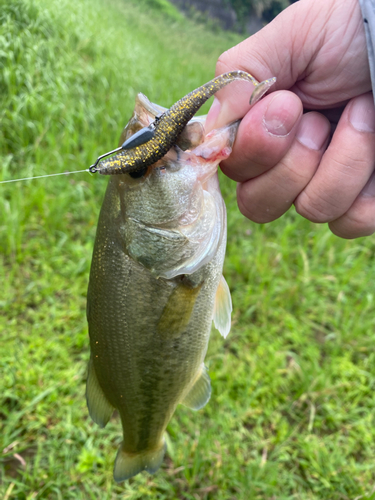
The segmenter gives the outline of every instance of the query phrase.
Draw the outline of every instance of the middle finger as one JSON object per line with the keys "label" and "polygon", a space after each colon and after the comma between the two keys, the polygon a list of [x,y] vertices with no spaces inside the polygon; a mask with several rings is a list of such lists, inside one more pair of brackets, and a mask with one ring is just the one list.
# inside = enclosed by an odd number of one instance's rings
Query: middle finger
{"label": "middle finger", "polygon": [[308,185],[298,197],[295,202],[296,209],[299,214],[314,222],[329,222],[335,220],[347,212],[370,177],[374,167],[375,161],[375,112],[372,92],[352,99],[346,107],[339,122],[330,144],[322,158],[318,170]]}

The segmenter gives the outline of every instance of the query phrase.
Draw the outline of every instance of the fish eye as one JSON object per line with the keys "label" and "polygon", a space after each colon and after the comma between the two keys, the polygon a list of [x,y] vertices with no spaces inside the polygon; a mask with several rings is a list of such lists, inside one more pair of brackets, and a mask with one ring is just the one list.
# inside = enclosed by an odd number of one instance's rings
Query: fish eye
{"label": "fish eye", "polygon": [[140,169],[132,172],[129,172],[129,175],[134,179],[136,179],[144,176],[146,173],[148,169],[148,167],[144,167]]}

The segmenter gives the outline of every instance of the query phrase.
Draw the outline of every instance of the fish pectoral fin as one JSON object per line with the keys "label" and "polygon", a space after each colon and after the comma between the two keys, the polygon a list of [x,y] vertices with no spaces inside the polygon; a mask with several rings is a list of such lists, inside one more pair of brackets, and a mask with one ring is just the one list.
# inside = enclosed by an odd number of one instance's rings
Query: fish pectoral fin
{"label": "fish pectoral fin", "polygon": [[165,306],[157,326],[157,334],[164,340],[169,340],[177,338],[181,335],[188,325],[192,314],[195,303],[203,283],[202,283],[195,287],[191,287],[184,284],[178,285],[171,294],[166,305]]}
{"label": "fish pectoral fin", "polygon": [[92,359],[90,359],[88,367],[88,374],[86,386],[86,397],[89,413],[93,421],[103,428],[106,425],[113,413],[114,407],[109,403],[104,394],[102,389],[99,384],[95,371]]}
{"label": "fish pectoral fin", "polygon": [[231,324],[231,320],[232,304],[230,292],[228,285],[226,281],[222,275],[216,294],[213,316],[214,325],[224,338],[226,338],[230,330]]}
{"label": "fish pectoral fin", "polygon": [[124,450],[122,444],[120,447],[117,454],[115,462],[113,475],[116,482],[120,482],[128,479],[145,470],[151,474],[155,473],[161,466],[164,456],[166,448],[164,440],[162,440],[157,448],[151,450],[147,450],[139,453],[129,453]]}
{"label": "fish pectoral fin", "polygon": [[195,381],[193,385],[189,391],[184,397],[180,403],[194,410],[198,410],[202,408],[206,405],[210,398],[211,394],[211,383],[210,378],[207,372],[206,368],[202,362],[202,364],[198,376]]}

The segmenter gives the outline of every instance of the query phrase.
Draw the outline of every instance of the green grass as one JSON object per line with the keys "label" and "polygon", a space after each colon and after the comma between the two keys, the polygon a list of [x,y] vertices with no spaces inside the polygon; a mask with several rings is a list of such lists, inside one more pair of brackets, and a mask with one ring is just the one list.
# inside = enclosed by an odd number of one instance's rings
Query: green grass
{"label": "green grass", "polygon": [[[273,224],[260,227],[244,219],[236,208],[234,184],[221,178],[228,209],[228,248],[225,273],[232,292],[234,307],[232,332],[225,341],[214,331],[207,357],[214,392],[209,404],[197,413],[180,406],[168,427],[169,452],[161,470],[153,476],[142,474],[118,486],[111,480],[114,457],[121,439],[120,424],[115,418],[103,431],[90,421],[84,398],[88,344],[85,314],[85,297],[96,223],[107,179],[82,174],[0,186],[0,273],[1,277],[0,314],[0,498],[23,500],[42,499],[146,499],[191,500],[374,499],[375,465],[375,331],[374,304],[375,238],[343,241],[330,234],[325,226],[310,224],[292,212]],[[113,148],[132,111],[135,94],[141,90],[155,102],[167,106],[212,77],[217,56],[239,40],[235,35],[207,32],[203,26],[194,26],[160,0],[139,5],[123,0],[0,0],[0,143],[1,179],[87,168],[102,153]]]}

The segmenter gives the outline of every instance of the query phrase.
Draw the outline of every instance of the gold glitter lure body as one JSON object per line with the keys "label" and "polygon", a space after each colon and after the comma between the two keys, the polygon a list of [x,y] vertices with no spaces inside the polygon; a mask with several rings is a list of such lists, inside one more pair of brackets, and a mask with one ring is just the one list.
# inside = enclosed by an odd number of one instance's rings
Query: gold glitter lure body
{"label": "gold glitter lure body", "polygon": [[122,151],[108,160],[102,162],[94,170],[103,175],[119,174],[143,170],[160,160],[176,143],[187,124],[199,109],[211,96],[230,83],[236,80],[250,81],[256,88],[251,96],[250,105],[259,100],[262,96],[274,82],[273,78],[260,83],[248,73],[241,71],[233,71],[221,75],[191,92],[177,102],[170,108],[156,118],[153,124],[154,132],[152,139],[136,147]]}

